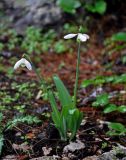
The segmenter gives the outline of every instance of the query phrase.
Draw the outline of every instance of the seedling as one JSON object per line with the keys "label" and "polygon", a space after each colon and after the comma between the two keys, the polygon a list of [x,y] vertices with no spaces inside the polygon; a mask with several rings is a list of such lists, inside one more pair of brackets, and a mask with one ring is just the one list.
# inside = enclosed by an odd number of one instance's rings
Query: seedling
{"label": "seedling", "polygon": [[107,114],[108,113],[114,112],[115,110],[115,112],[124,113],[126,112],[126,106],[124,105],[118,106],[109,102],[109,95],[106,93],[102,93],[104,94],[98,95],[96,98],[96,102],[95,100],[92,104],[93,107],[103,107],[103,113]]}
{"label": "seedling", "polygon": [[112,123],[112,122],[108,124],[108,126],[110,130],[111,131],[109,131],[106,133],[110,136],[113,136],[126,135],[126,128],[123,124],[119,123]]}

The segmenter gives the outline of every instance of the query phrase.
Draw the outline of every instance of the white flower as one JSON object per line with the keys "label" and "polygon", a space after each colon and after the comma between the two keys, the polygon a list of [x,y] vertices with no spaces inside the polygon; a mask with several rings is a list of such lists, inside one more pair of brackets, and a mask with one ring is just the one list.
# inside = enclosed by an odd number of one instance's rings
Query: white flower
{"label": "white flower", "polygon": [[28,68],[26,69],[32,70],[32,68],[31,63],[24,58],[20,59],[19,62],[18,60],[14,66],[14,70],[15,70],[21,66],[26,66]]}
{"label": "white flower", "polygon": [[79,33],[75,34],[71,33],[72,34],[69,34],[65,36],[64,35],[64,39],[70,39],[77,36],[77,40],[84,42],[88,40],[86,39],[89,39],[89,36],[86,34]]}

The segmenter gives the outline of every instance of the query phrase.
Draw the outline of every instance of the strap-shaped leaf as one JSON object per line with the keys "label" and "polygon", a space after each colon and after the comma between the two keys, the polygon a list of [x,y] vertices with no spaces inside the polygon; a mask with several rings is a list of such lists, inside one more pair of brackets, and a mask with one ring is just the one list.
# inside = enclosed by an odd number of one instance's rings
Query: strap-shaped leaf
{"label": "strap-shaped leaf", "polygon": [[2,151],[3,145],[4,138],[2,134],[0,134],[0,156]]}
{"label": "strap-shaped leaf", "polygon": [[63,107],[68,106],[71,108],[73,108],[73,105],[72,98],[69,93],[67,89],[63,83],[58,76],[54,76],[53,79],[57,89],[59,96],[59,97],[61,104]]}
{"label": "strap-shaped leaf", "polygon": [[71,132],[70,140],[71,139],[73,139],[76,134],[76,133],[79,128],[83,117],[83,113],[79,111],[80,110],[76,108],[76,109],[70,111],[69,124],[69,128]]}
{"label": "strap-shaped leaf", "polygon": [[82,121],[83,117],[83,113],[81,112],[79,112],[79,115],[77,123],[77,130],[78,130]]}
{"label": "strap-shaped leaf", "polygon": [[48,91],[48,95],[49,99],[52,109],[53,113],[55,117],[55,122],[58,121],[56,122],[60,124],[60,112],[58,111],[58,107],[56,102],[55,99],[54,95],[53,95],[52,91]]}
{"label": "strap-shaped leaf", "polygon": [[52,113],[51,116],[52,114],[52,119],[55,125],[55,126],[58,130],[62,140],[66,140],[67,139],[66,134],[66,132],[64,130],[64,125],[62,120],[59,122],[58,122],[56,117],[53,111]]}

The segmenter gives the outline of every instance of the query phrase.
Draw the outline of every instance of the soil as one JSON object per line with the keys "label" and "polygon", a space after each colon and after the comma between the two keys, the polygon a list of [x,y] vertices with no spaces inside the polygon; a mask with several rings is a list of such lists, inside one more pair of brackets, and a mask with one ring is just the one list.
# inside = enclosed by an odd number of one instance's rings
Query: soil
{"label": "soil", "polygon": [[[92,92],[96,90],[96,88],[92,86],[88,87],[85,89],[79,87],[78,94],[78,99],[80,99],[78,106],[83,113],[84,111],[84,121],[79,130],[75,139],[79,139],[80,141],[84,143],[85,147],[84,149],[77,150],[70,154],[73,156],[68,155],[71,153],[63,153],[63,148],[70,142],[61,142],[58,132],[51,122],[51,118],[46,117],[41,114],[51,112],[50,106],[47,102],[42,100],[42,98],[36,99],[35,98],[39,91],[39,84],[37,83],[35,73],[27,71],[27,69],[20,69],[10,78],[6,77],[4,72],[0,72],[0,85],[1,89],[8,91],[12,94],[15,92],[11,87],[11,83],[14,82],[21,84],[25,82],[34,82],[36,87],[33,87],[33,97],[27,100],[27,97],[21,97],[16,103],[11,105],[14,105],[20,103],[28,103],[27,107],[26,114],[33,114],[38,116],[43,122],[38,124],[32,125],[20,124],[12,129],[4,131],[4,146],[2,152],[1,159],[7,159],[7,154],[12,158],[14,155],[14,159],[25,160],[44,156],[45,154],[43,148],[45,146],[47,150],[51,149],[47,155],[49,156],[56,155],[60,157],[61,160],[64,157],[72,157],[69,159],[75,159],[80,160],[88,156],[99,155],[103,153],[111,150],[118,143],[126,147],[125,139],[126,137],[122,136],[116,136],[110,137],[106,135],[108,128],[106,124],[101,122],[111,121],[120,122],[126,125],[126,114],[117,113],[103,114],[102,108],[98,109],[91,106],[91,99],[85,103],[82,101],[87,97],[89,97]],[[92,78],[98,75],[110,76],[114,74],[119,75],[121,73],[125,73],[126,70],[125,65],[121,64],[117,65],[116,62],[119,58],[119,56],[114,57],[105,59],[102,54],[103,46],[94,44],[90,44],[87,48],[85,52],[82,50],[81,55],[80,76],[79,81],[80,85],[84,79]],[[59,55],[52,53],[46,53],[41,55],[39,63],[35,61],[34,56],[32,58],[36,66],[40,68],[40,72],[43,77],[48,80],[55,74],[59,75],[71,93],[73,93],[73,88],[75,76],[76,62],[76,52],[74,53],[67,53]],[[119,91],[123,90],[124,85],[115,85],[110,84],[104,85],[102,87],[104,91],[110,93],[114,91]],[[13,109],[9,109],[7,113],[5,112],[5,119],[3,122],[3,126],[7,121],[7,120],[17,113],[13,113]],[[122,97],[121,101],[118,97],[112,99],[113,103],[118,104],[126,104],[126,100]],[[105,68],[105,64],[110,62],[113,61],[113,66],[108,69]],[[8,64],[8,59],[4,59],[4,64]],[[104,143],[106,145],[103,147]]]}

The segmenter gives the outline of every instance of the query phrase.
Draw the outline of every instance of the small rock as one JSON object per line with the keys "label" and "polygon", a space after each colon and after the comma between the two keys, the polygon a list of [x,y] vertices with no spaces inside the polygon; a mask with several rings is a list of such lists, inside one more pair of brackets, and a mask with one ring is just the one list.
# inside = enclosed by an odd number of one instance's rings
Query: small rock
{"label": "small rock", "polygon": [[62,13],[60,7],[57,6],[55,1],[54,0],[50,1],[44,0],[2,0],[4,1],[0,2],[0,9],[4,10],[5,15],[3,21],[0,23],[4,23],[5,19],[5,16],[8,20],[8,26],[12,26],[16,29],[19,34],[23,34],[26,28],[31,25],[37,27],[41,27],[41,28],[48,25],[54,25],[58,23],[56,22],[61,22],[62,17]]}
{"label": "small rock", "polygon": [[68,153],[68,158],[73,159],[71,160],[77,159],[77,156],[71,153]]}
{"label": "small rock", "polygon": [[81,123],[81,126],[84,126],[86,124],[87,120],[85,119],[83,119]]}
{"label": "small rock", "polygon": [[121,155],[121,157],[123,156],[125,157],[121,158],[122,160],[125,160],[126,158],[126,147],[122,146],[119,144],[117,147],[113,148],[114,149],[108,152],[104,153],[98,157],[98,160],[119,160],[121,159],[117,157],[119,156],[118,155],[122,154]]}
{"label": "small rock", "polygon": [[118,159],[117,159],[115,154],[111,151],[106,153],[105,153],[98,157],[98,160],[120,160]]}
{"label": "small rock", "polygon": [[3,156],[2,160],[16,160],[17,158],[17,156],[15,155],[8,155],[4,157]]}
{"label": "small rock", "polygon": [[32,160],[58,160],[60,158],[56,156],[43,156],[41,157],[29,159]]}
{"label": "small rock", "polygon": [[49,155],[52,150],[52,148],[42,147],[43,153],[45,156]]}
{"label": "small rock", "polygon": [[13,143],[12,145],[15,150],[20,150],[21,152],[21,150],[25,152],[29,150],[30,150],[31,147],[26,144],[28,143],[23,142],[25,143],[19,144],[21,145],[15,144]]}
{"label": "small rock", "polygon": [[62,160],[69,160],[71,159],[67,157],[63,157]]}
{"label": "small rock", "polygon": [[2,56],[6,58],[9,58],[14,55],[14,53],[6,51],[2,51],[0,54]]}
{"label": "small rock", "polygon": [[64,147],[63,151],[64,153],[68,153],[69,151],[73,152],[77,150],[84,149],[85,147],[84,143],[80,142],[82,141],[77,140],[77,142],[70,142],[70,144]]}
{"label": "small rock", "polygon": [[97,160],[98,158],[98,156],[94,156],[96,155],[93,156],[89,156],[83,159],[84,160]]}

